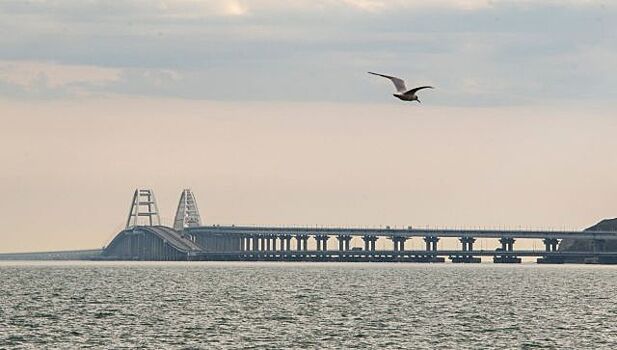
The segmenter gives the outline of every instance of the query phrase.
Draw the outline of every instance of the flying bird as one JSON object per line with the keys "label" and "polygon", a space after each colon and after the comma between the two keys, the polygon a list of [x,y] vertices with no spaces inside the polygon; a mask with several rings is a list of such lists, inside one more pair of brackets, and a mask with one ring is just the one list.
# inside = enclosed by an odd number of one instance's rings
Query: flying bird
{"label": "flying bird", "polygon": [[432,86],[422,86],[407,90],[404,80],[399,78],[382,74],[372,72],[368,72],[368,73],[386,78],[392,81],[397,91],[398,92],[392,95],[404,101],[416,101],[421,104],[421,102],[416,94],[420,90],[428,88],[434,89]]}

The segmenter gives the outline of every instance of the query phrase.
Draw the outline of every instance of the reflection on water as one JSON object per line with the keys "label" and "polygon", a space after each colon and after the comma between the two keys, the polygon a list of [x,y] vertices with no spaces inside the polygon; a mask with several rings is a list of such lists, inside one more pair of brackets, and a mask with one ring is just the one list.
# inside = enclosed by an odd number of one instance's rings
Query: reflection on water
{"label": "reflection on water", "polygon": [[1,262],[0,267],[0,348],[112,348],[133,347],[156,349],[406,348],[415,349],[449,348],[456,349],[504,348],[617,348],[617,267],[603,266],[473,265],[443,265],[355,263],[130,263],[87,262],[56,263]]}

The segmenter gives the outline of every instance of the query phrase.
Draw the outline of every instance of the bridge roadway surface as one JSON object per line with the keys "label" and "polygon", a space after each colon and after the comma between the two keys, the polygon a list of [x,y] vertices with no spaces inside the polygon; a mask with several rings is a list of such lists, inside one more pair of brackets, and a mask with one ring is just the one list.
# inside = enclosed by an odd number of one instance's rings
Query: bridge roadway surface
{"label": "bridge roadway surface", "polygon": [[201,232],[252,235],[317,235],[340,236],[348,235],[357,236],[415,237],[424,237],[428,236],[447,237],[502,238],[537,239],[560,239],[569,238],[599,240],[617,240],[617,232],[613,231],[554,231],[532,230],[513,230],[505,229],[501,230],[481,229],[429,229],[413,228],[407,229],[385,228],[334,228],[312,227],[262,227],[240,226],[202,226],[189,229]]}
{"label": "bridge roadway surface", "polygon": [[[195,251],[199,251],[202,249],[192,241],[186,239],[182,239],[182,236],[178,235],[177,231],[167,227],[161,226],[149,226],[147,227],[141,227],[140,230],[149,230],[153,232],[163,239],[170,243],[178,249],[182,251],[188,252]],[[139,230],[136,231],[139,232]]]}
{"label": "bridge roadway surface", "polygon": [[368,251],[362,250],[344,250],[346,251],[334,250],[320,251],[314,250],[258,251],[250,251],[210,252],[201,252],[192,255],[208,257],[241,256],[311,256],[315,257],[326,256],[330,257],[335,256],[356,257],[373,256],[377,257],[382,256],[500,256],[525,257],[617,257],[617,252],[600,252],[578,251],[556,251],[534,250],[515,250],[509,251],[487,250],[475,250],[471,251],[453,250],[437,250],[433,251],[421,250],[407,250],[403,251],[383,250]]}

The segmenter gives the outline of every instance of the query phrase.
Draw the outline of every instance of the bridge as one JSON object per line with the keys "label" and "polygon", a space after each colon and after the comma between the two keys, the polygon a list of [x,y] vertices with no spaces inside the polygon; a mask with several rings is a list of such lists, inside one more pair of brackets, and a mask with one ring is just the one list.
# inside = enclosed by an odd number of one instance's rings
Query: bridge
{"label": "bridge", "polygon": [[[194,194],[188,188],[182,192],[175,217],[174,228],[161,226],[156,200],[151,190],[137,189],[134,194],[126,228],[115,237],[103,251],[103,256],[110,259],[135,260],[220,260],[313,261],[394,261],[417,262],[444,262],[446,258],[457,263],[478,263],[482,256],[492,257],[495,263],[521,263],[521,257],[537,257],[539,263],[561,263],[573,260],[591,263],[617,263],[617,251],[607,251],[607,242],[617,241],[617,232],[604,230],[586,231],[567,231],[488,229],[436,229],[408,227],[404,228],[337,228],[315,227],[271,227],[202,225]],[[588,242],[591,249],[583,251],[566,251],[558,249],[562,240],[576,240]],[[540,250],[514,250],[514,244],[519,239],[539,240],[545,248]],[[474,248],[477,239],[498,239],[501,247],[495,250],[479,250]],[[460,250],[438,250],[438,242],[443,238],[457,238],[460,243]],[[406,243],[420,239],[425,250],[406,250]],[[377,240],[386,240],[392,243],[392,249],[376,249]],[[359,248],[350,245],[353,238],[359,238],[364,243]]]}
{"label": "bridge", "polygon": [[164,260],[162,261],[186,260],[188,256],[191,256],[202,251],[202,248],[196,244],[190,238],[171,228],[163,226],[134,226],[119,233],[105,248],[103,252],[103,256],[109,256],[124,260]]}

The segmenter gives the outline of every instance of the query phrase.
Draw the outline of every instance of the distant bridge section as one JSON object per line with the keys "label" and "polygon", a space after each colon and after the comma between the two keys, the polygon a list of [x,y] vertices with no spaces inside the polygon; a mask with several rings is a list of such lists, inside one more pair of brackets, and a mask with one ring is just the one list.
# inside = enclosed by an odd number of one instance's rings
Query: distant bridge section
{"label": "distant bridge section", "polygon": [[0,253],[0,260],[47,260],[45,261],[54,260],[94,260],[99,258],[102,252],[102,249],[90,249],[86,250],[55,251],[43,252],[34,252],[12,253]]}

